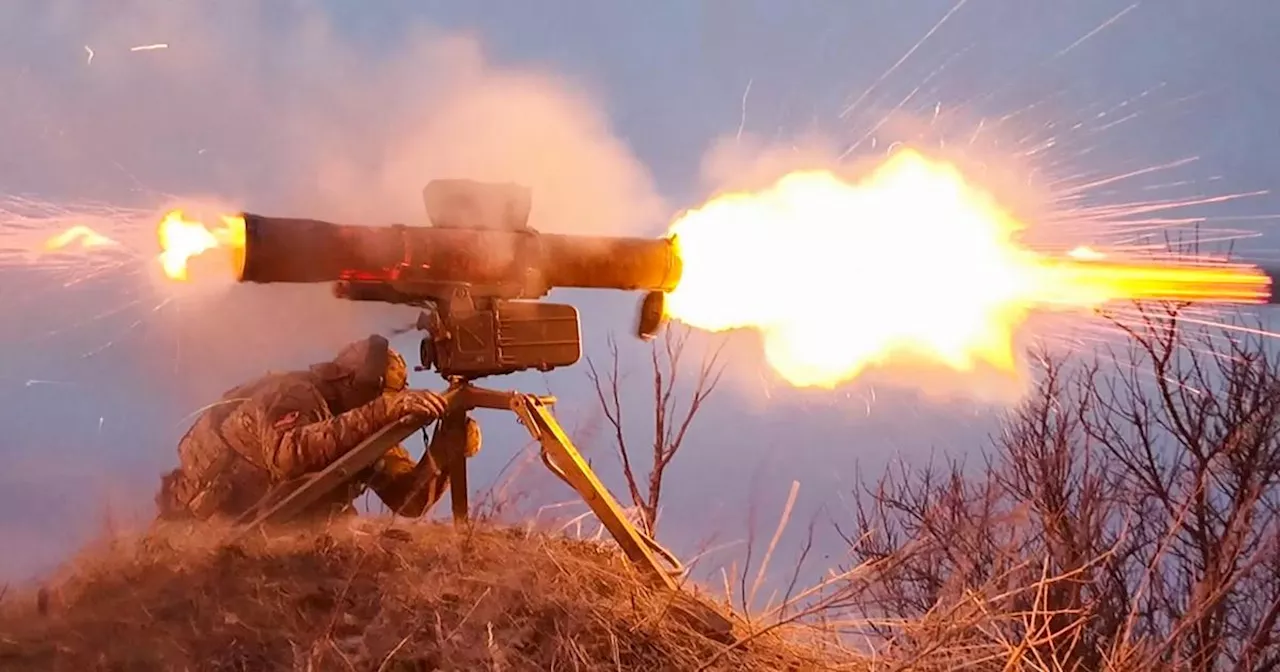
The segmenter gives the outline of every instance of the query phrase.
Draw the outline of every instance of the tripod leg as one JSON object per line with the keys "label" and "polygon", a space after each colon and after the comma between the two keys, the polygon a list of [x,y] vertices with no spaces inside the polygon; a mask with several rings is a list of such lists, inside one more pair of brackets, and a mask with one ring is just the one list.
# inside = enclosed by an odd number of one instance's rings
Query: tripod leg
{"label": "tripod leg", "polygon": [[449,478],[439,465],[446,463],[434,448],[434,441],[421,459],[429,465],[423,466],[424,472],[413,485],[414,497],[422,497],[422,509],[419,515],[427,515],[443,495],[445,490],[449,487]]}
{"label": "tripod leg", "polygon": [[513,408],[555,466],[559,473],[581,496],[632,562],[670,589],[677,589],[676,583],[664,568],[646,540],[626,518],[621,507],[595,475],[550,411],[536,398],[527,396],[515,401]]}
{"label": "tripod leg", "polygon": [[452,513],[455,524],[462,524],[467,522],[469,515],[469,501],[466,447],[467,433],[466,421],[467,417],[466,412],[454,412],[441,419],[441,425],[438,431],[445,432],[445,443],[444,450],[448,456],[447,469],[451,499]]}
{"label": "tripod leg", "polygon": [[422,503],[421,515],[426,515],[444,495],[446,489],[450,490],[455,521],[465,521],[468,510],[466,468],[466,412],[454,412],[441,418],[419,466],[422,473],[412,488]]}

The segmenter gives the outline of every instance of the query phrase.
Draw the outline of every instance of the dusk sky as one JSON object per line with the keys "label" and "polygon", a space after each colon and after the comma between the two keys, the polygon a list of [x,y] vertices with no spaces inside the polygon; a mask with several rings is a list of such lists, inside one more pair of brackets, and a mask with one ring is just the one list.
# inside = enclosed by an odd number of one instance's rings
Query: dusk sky
{"label": "dusk sky", "polygon": [[[423,222],[421,187],[432,178],[452,177],[521,182],[533,188],[535,228],[574,233],[660,235],[673,215],[727,188],[753,186],[793,168],[826,167],[853,145],[846,161],[867,161],[902,139],[963,154],[995,174],[1026,166],[1025,190],[1044,189],[1045,176],[1113,175],[1196,156],[1186,165],[1098,190],[1089,198],[1109,203],[1266,191],[1280,183],[1278,4],[1270,0],[1073,0],[869,0],[546,3],[492,2],[189,2],[10,0],[0,5],[0,307],[0,539],[0,578],[21,578],[46,570],[100,530],[108,512],[127,521],[147,516],[161,473],[174,465],[176,443],[196,410],[248,376],[323,360],[347,340],[411,323],[412,310],[340,304],[322,287],[176,287],[157,278],[155,217],[171,204],[211,204],[255,212],[374,224]],[[725,379],[669,472],[660,537],[686,558],[710,543],[771,535],[793,481],[801,487],[784,545],[792,549],[815,519],[819,570],[843,559],[833,522],[848,522],[851,492],[895,458],[918,464],[934,451],[963,457],[987,446],[1001,408],[975,399],[938,399],[917,385],[855,383],[832,391],[791,391],[761,368],[758,344],[745,334],[732,340]],[[628,337],[638,296],[582,291],[552,294],[580,307],[587,356],[607,357],[606,334],[620,338],[634,442],[648,442],[648,348]],[[494,383],[559,395],[558,413],[608,484],[621,483],[583,363],[574,368]],[[132,256],[36,257],[41,240],[79,222],[125,243]],[[487,483],[527,442],[513,418],[486,412],[484,452],[473,461],[473,484]],[[1280,201],[1262,195],[1180,211],[1209,225],[1268,231]],[[540,477],[526,484],[535,503],[569,501],[568,488]],[[928,130],[918,138],[877,123],[894,110]],[[1262,238],[1240,244],[1256,256],[1275,259],[1275,245]],[[707,557],[705,571],[741,555],[740,545]],[[416,358],[416,339],[410,333],[392,341]],[[440,386],[435,375],[415,374],[414,385]],[[885,250],[909,270],[910,250]]]}

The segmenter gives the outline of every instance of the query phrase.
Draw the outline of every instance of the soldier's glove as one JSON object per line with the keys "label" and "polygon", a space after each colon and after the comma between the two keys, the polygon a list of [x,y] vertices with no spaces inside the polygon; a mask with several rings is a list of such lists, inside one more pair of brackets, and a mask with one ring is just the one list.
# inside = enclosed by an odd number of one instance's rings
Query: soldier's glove
{"label": "soldier's glove", "polygon": [[397,417],[415,416],[430,420],[437,420],[447,412],[447,402],[441,395],[425,390],[404,390],[393,395],[391,401],[390,408]]}

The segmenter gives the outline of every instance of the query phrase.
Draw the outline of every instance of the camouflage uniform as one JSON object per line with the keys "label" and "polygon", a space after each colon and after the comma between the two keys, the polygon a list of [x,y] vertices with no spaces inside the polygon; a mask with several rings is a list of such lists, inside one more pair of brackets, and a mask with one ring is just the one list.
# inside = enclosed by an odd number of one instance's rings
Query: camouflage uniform
{"label": "camouflage uniform", "polygon": [[[376,336],[347,345],[334,360],[300,371],[272,373],[228,391],[198,418],[179,443],[179,467],[166,475],[156,500],[162,519],[239,517],[279,484],[322,469],[386,425],[406,414],[396,397],[405,387],[407,373],[403,358],[386,346],[386,340]],[[403,515],[418,516],[444,492],[438,443],[462,437],[445,437],[438,429],[430,453],[437,459],[416,463],[401,445],[389,451],[372,467],[314,509],[316,516],[353,513],[353,500],[370,487],[390,509]],[[465,427],[466,455],[479,451],[479,427],[469,418]]]}

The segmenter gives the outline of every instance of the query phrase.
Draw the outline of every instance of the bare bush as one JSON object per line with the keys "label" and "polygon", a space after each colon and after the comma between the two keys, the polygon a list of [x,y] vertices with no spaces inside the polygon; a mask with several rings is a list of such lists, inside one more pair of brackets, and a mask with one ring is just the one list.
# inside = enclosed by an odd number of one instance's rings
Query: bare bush
{"label": "bare bush", "polygon": [[[858,498],[859,539],[848,538],[858,561],[903,560],[865,595],[861,610],[870,618],[868,628],[891,648],[911,651],[994,638],[1020,642],[1018,655],[1061,670],[1273,670],[1280,666],[1280,562],[1277,508],[1280,490],[1280,359],[1256,329],[1181,326],[1179,307],[1146,308],[1112,323],[1126,332],[1127,344],[1106,353],[1120,365],[1103,367],[1100,360],[1039,358],[1041,381],[1035,394],[1012,414],[977,470],[955,461],[917,471],[895,469]],[[905,633],[895,623],[916,622],[964,604],[986,611],[988,620],[951,619],[952,627],[923,639]]]}
{"label": "bare bush", "polygon": [[[594,386],[600,406],[613,433],[613,446],[621,461],[631,501],[640,513],[642,529],[651,536],[655,534],[665,471],[681,448],[693,421],[719,383],[723,371],[720,360],[722,344],[705,352],[686,393],[681,390],[687,385],[680,371],[690,332],[686,326],[669,325],[651,347],[651,372],[652,408],[641,413],[652,420],[652,434],[647,451],[639,447],[645,442],[624,428],[623,378],[617,342],[609,337],[610,368],[603,377],[593,361],[588,357],[588,374]],[[648,474],[639,471],[634,460],[638,453],[648,455]]]}

